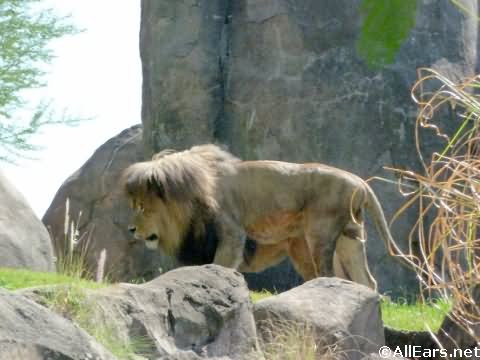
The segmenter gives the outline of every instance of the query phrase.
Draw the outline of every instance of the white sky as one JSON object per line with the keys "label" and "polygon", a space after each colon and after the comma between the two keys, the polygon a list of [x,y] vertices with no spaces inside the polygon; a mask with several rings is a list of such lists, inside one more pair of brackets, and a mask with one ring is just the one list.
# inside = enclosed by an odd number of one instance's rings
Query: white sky
{"label": "white sky", "polygon": [[55,108],[61,111],[65,108],[69,114],[95,118],[73,128],[59,126],[44,128],[43,133],[35,138],[35,143],[44,147],[43,151],[33,154],[37,160],[18,160],[17,166],[0,163],[1,169],[23,194],[39,217],[43,215],[63,181],[84,163],[100,145],[127,127],[141,122],[141,67],[138,48],[139,44],[140,0],[119,1],[115,0],[49,0],[43,2],[48,6],[57,10],[59,14],[72,14],[72,23],[86,30],[82,33],[55,41],[52,46],[57,57],[49,68],[50,72],[46,78],[48,84],[46,88],[36,91],[32,98],[35,103],[44,98],[53,99]]}

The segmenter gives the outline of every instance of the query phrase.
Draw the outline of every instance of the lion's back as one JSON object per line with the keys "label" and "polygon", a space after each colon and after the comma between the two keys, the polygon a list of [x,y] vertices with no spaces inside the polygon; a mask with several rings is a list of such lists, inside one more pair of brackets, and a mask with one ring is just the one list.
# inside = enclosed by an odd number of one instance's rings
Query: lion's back
{"label": "lion's back", "polygon": [[281,209],[289,211],[297,211],[314,202],[335,204],[347,202],[353,192],[365,184],[362,179],[346,171],[318,163],[301,164],[277,161],[263,160],[259,161],[247,161],[239,162],[236,166],[237,171],[225,179],[222,191],[226,197],[230,198],[230,204],[241,204],[245,211],[260,212],[266,212],[276,209]]}

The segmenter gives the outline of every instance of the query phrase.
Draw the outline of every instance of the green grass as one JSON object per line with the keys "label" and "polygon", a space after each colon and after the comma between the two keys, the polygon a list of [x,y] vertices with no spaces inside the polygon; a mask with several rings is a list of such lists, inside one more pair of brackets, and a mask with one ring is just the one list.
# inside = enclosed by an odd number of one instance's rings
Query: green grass
{"label": "green grass", "polygon": [[[451,303],[444,300],[440,300],[430,303],[425,304],[418,302],[415,304],[409,304],[405,301],[398,302],[394,302],[383,299],[381,304],[383,321],[385,325],[393,329],[411,331],[425,331],[429,329],[435,332],[439,329],[445,316],[451,308]],[[252,291],[250,296],[253,303],[273,295],[267,291],[256,292]]]}
{"label": "green grass", "polygon": [[81,282],[76,282],[59,288],[52,292],[45,292],[42,297],[47,307],[64,316],[70,319],[93,337],[114,355],[119,359],[129,360],[134,354],[138,355],[144,353],[144,349],[148,349],[151,344],[150,339],[122,337],[113,322],[111,323],[102,320],[101,314],[97,312],[98,306],[93,299],[89,299],[86,289]]}
{"label": "green grass", "polygon": [[397,302],[397,303],[386,300],[382,301],[382,316],[385,326],[399,330],[422,331],[430,330],[436,332],[440,327],[446,314],[448,313],[451,308],[451,302],[441,299],[427,304],[418,302],[415,304],[409,304],[405,302]]}
{"label": "green grass", "polygon": [[250,297],[252,302],[255,303],[265,298],[267,298],[273,295],[275,295],[266,290],[261,290],[263,291],[251,291],[250,293]]}
{"label": "green grass", "polygon": [[14,290],[31,287],[40,286],[62,284],[77,284],[85,288],[98,288],[106,285],[102,283],[99,283],[62,274],[50,272],[36,272],[22,269],[0,268],[0,287],[10,290]]}

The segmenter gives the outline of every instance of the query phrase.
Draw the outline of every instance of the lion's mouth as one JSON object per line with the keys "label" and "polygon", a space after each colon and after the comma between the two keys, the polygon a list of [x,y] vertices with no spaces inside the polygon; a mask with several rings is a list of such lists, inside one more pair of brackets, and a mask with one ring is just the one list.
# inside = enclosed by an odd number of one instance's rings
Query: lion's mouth
{"label": "lion's mouth", "polygon": [[153,234],[144,239],[146,240],[145,243],[146,247],[153,250],[157,249],[159,245],[158,236],[154,234]]}
{"label": "lion's mouth", "polygon": [[158,236],[155,234],[153,234],[149,236],[145,239],[148,241],[154,241],[158,240]]}

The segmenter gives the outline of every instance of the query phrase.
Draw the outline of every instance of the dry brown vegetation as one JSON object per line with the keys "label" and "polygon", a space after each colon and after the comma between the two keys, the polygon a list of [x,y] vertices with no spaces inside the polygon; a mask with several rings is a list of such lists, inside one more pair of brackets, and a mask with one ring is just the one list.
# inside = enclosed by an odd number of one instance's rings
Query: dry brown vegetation
{"label": "dry brown vegetation", "polygon": [[[417,152],[423,169],[419,171],[392,169],[399,177],[399,189],[408,200],[395,216],[394,220],[412,206],[418,207],[418,220],[410,233],[408,250],[403,253],[404,259],[416,270],[424,294],[439,296],[454,300],[454,308],[448,317],[469,333],[478,343],[480,335],[475,329],[480,320],[478,303],[480,299],[478,286],[480,279],[480,241],[479,237],[480,203],[480,148],[479,135],[480,99],[476,94],[480,81],[480,77],[476,76],[457,83],[453,82],[432,69],[420,69],[417,74],[419,79],[412,90],[412,96],[419,108],[415,134]],[[429,129],[444,142],[444,146],[440,151],[429,154],[422,153],[423,135],[431,136],[432,132],[424,129]],[[457,128],[451,135],[444,132],[445,127]],[[457,122],[446,127],[447,121]]]}

